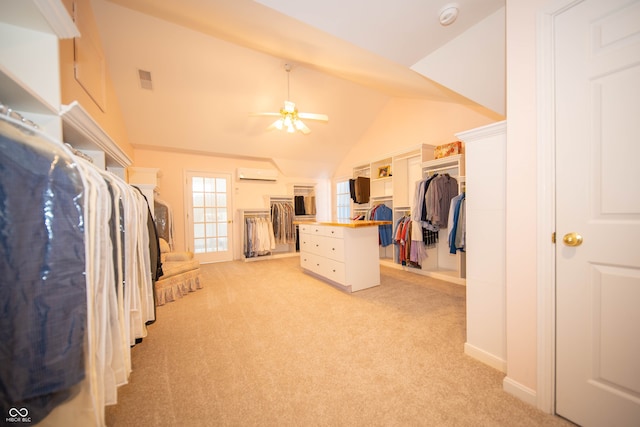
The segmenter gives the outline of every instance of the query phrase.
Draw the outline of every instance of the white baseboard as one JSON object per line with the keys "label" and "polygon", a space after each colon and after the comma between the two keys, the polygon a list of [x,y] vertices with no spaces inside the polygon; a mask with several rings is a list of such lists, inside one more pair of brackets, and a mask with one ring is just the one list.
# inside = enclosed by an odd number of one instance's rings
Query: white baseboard
{"label": "white baseboard", "polygon": [[465,354],[486,364],[506,374],[506,361],[494,355],[476,347],[468,343],[465,343],[464,348]]}
{"label": "white baseboard", "polygon": [[507,376],[503,380],[503,390],[508,393],[533,406],[537,406],[537,398],[536,391],[529,388],[513,380]]}

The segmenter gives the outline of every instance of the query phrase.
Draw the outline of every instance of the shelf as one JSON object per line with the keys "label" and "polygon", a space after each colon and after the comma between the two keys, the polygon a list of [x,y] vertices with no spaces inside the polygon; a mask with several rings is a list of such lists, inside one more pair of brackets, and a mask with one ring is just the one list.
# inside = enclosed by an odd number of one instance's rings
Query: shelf
{"label": "shelf", "polygon": [[0,21],[12,25],[40,32],[54,34],[60,39],[64,39],[80,37],[80,33],[62,2],[58,0],[23,0],[19,1],[4,1],[1,7],[2,11]]}
{"label": "shelf", "polygon": [[70,144],[75,148],[80,150],[103,151],[106,157],[106,166],[111,167],[126,167],[131,165],[132,161],[128,156],[95,121],[76,100],[72,104],[63,106],[60,112],[63,122],[63,129],[64,141]]}
{"label": "shelf", "polygon": [[392,180],[392,176],[386,176],[388,177],[375,178],[371,178],[372,183],[374,181],[380,182],[378,181],[386,181],[390,182]]}
{"label": "shelf", "polygon": [[443,170],[447,169],[458,168],[460,172],[456,175],[463,175],[465,170],[464,163],[464,154],[455,155],[433,160],[430,160],[422,163],[423,170]]}
{"label": "shelf", "polygon": [[0,64],[0,100],[4,105],[17,111],[23,112],[27,111],[37,114],[58,114],[57,108],[56,108],[41,97],[20,79]]}

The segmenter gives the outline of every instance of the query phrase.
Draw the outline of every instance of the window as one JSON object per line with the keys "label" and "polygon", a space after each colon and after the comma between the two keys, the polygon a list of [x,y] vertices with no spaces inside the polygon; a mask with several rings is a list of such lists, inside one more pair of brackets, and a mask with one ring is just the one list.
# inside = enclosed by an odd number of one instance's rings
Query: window
{"label": "window", "polygon": [[336,193],[337,215],[337,220],[350,219],[350,207],[351,203],[349,180],[337,182]]}
{"label": "window", "polygon": [[232,239],[230,223],[232,218],[231,211],[230,188],[231,177],[229,174],[221,173],[190,171],[185,171],[185,192],[187,232],[187,247],[201,263],[228,261],[232,260]]}

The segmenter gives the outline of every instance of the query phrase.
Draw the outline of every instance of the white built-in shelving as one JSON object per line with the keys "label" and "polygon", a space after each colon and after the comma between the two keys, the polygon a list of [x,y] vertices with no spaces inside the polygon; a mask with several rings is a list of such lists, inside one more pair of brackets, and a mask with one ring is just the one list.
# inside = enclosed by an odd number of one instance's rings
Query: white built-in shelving
{"label": "white built-in shelving", "polygon": [[[466,252],[460,250],[455,254],[450,254],[448,242],[449,228],[441,228],[438,233],[439,235],[439,242],[435,247],[427,249],[427,256],[419,270],[415,271],[433,277],[460,284],[466,284]],[[421,166],[423,177],[435,174],[448,174],[457,180],[459,193],[464,191],[466,183],[465,174],[465,159],[464,154],[460,154],[432,160],[423,162]]]}
{"label": "white built-in shelving", "polygon": [[[416,183],[431,173],[448,173],[457,179],[460,191],[464,191],[466,180],[464,174],[465,169],[464,154],[456,155],[434,160],[434,147],[426,144],[421,144],[388,155],[367,163],[361,164],[352,169],[353,177],[363,176],[370,178],[370,201],[366,204],[352,203],[353,216],[363,214],[376,205],[382,203],[393,210],[393,227],[404,216],[410,214],[414,203]],[[404,266],[396,263],[398,248],[394,245],[379,248],[380,262],[386,265],[460,284],[465,284],[466,270],[466,253],[450,254],[447,243],[448,229],[442,229],[439,233],[439,243],[435,247],[427,249],[427,257],[420,268]]]}
{"label": "white built-in shelving", "polygon": [[124,178],[125,168],[131,164],[131,160],[82,107],[79,103],[75,102],[65,106],[61,104],[59,40],[81,36],[78,29],[62,2],[58,0],[24,0],[22,1],[5,1],[0,4],[0,94],[0,103],[16,112],[23,118],[36,124],[41,131],[51,138],[68,143],[78,150],[88,155],[98,167],[109,170]]}

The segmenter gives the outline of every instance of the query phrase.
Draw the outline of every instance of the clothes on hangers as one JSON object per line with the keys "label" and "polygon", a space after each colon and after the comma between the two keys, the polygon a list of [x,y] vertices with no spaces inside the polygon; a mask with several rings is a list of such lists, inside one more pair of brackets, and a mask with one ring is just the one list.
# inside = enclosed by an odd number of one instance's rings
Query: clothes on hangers
{"label": "clothes on hangers", "polygon": [[253,216],[245,217],[244,250],[244,257],[249,258],[267,255],[276,248],[274,233],[272,223],[264,216]]}
{"label": "clothes on hangers", "polygon": [[[378,221],[393,221],[393,211],[384,204],[377,204],[370,209],[367,214],[367,219]],[[379,245],[383,247],[390,246],[393,242],[392,234],[393,232],[393,228],[392,224],[384,224],[378,226],[379,240]]]}
{"label": "clothes on hangers", "polygon": [[32,419],[41,420],[56,406],[70,396],[72,388],[85,378],[84,343],[87,320],[87,295],[85,273],[84,195],[82,178],[73,164],[73,159],[62,149],[46,145],[36,137],[25,133],[6,122],[0,120],[0,262],[0,294],[2,299],[0,321],[0,392],[1,408],[28,407]]}
{"label": "clothes on hangers", "polygon": [[360,204],[369,203],[370,193],[370,178],[360,176],[349,180],[350,190],[350,194],[351,198],[355,203]]}
{"label": "clothes on hangers", "polygon": [[423,242],[419,238],[414,240],[413,235],[416,229],[411,215],[404,215],[397,220],[393,234],[394,243],[398,248],[397,254],[395,262],[402,265],[420,268],[423,260],[427,256],[422,252],[425,251]]}
{"label": "clothes on hangers", "polygon": [[451,199],[458,194],[458,183],[456,179],[448,174],[439,174],[430,180],[430,184],[427,189],[425,195],[426,216],[427,221],[440,228],[448,228],[448,218]]}
{"label": "clothes on hangers", "polygon": [[298,195],[294,197],[295,215],[316,215],[315,196],[311,195]]}
{"label": "clothes on hangers", "polygon": [[455,254],[458,250],[465,251],[466,247],[466,225],[465,218],[466,214],[465,209],[465,193],[462,193],[451,200],[451,204],[449,212],[449,218],[448,222],[451,226],[449,231],[448,242],[451,254]]}
{"label": "clothes on hangers", "polygon": [[173,213],[170,205],[165,201],[161,199],[156,195],[154,195],[154,220],[159,238],[163,238],[168,243],[171,250],[174,250],[174,238]]}
{"label": "clothes on hangers", "polygon": [[451,205],[451,200],[458,195],[458,184],[456,179],[448,174],[440,174],[436,173],[416,182],[410,225],[411,229],[411,242],[408,246],[409,250],[408,260],[414,265],[420,265],[427,256],[427,249],[438,244],[440,228],[448,228]]}
{"label": "clothes on hangers", "polygon": [[295,243],[296,235],[296,231],[294,221],[295,216],[293,203],[289,202],[271,202],[271,221],[273,226],[274,236],[277,244],[284,244]]}
{"label": "clothes on hangers", "polygon": [[0,397],[3,407],[28,407],[32,422],[38,423],[46,418],[50,425],[85,426],[105,425],[104,406],[117,403],[117,387],[126,383],[131,370],[130,347],[147,334],[146,323],[155,320],[149,232],[149,207],[142,195],[119,178],[74,155],[62,143],[2,116],[0,123],[0,229],[0,294],[4,300],[0,326],[0,354],[9,358],[0,362]]}

